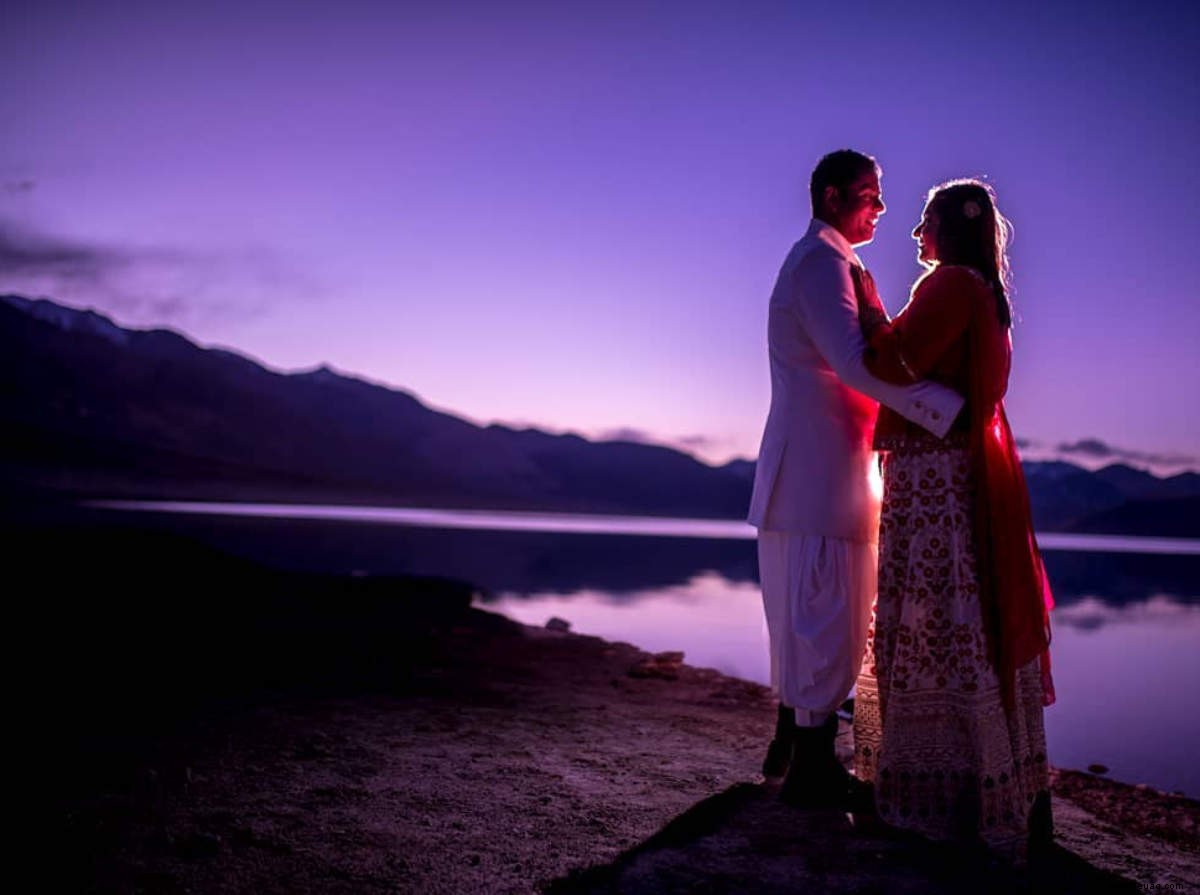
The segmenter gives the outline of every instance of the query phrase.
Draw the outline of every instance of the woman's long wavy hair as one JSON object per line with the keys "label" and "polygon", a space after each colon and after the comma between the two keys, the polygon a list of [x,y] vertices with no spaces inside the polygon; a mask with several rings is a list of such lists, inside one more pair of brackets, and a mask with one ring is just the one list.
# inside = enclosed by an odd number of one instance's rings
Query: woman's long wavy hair
{"label": "woman's long wavy hair", "polygon": [[993,189],[989,184],[973,179],[959,179],[940,184],[929,191],[926,206],[936,214],[938,223],[935,239],[938,263],[965,265],[978,270],[988,282],[995,294],[997,316],[1003,327],[1010,327],[1012,323],[1012,309],[1008,296],[1010,289],[1010,272],[1007,249],[1012,233],[1012,225],[998,210]]}

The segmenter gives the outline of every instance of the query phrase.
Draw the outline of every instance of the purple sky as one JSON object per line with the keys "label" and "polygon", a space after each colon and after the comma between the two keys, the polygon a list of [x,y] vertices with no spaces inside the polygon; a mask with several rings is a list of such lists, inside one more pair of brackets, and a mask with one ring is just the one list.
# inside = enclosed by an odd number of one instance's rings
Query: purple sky
{"label": "purple sky", "polygon": [[628,429],[715,460],[754,455],[770,395],[765,346],[766,301],[783,255],[808,223],[807,175],[821,153],[849,144],[880,158],[887,211],[874,244],[862,250],[891,309],[899,309],[918,270],[910,234],[929,185],[952,176],[988,174],[1018,232],[1013,252],[1019,322],[1008,412],[1031,457],[1089,438],[1095,450],[1064,454],[1078,461],[1179,459],[1161,470],[1200,465],[1200,216],[1200,115],[1200,15],[1193,6],[1144,1],[1109,10],[1095,4],[962,4],[501,3],[67,3],[24,1],[0,11],[0,287],[100,309],[127,326],[167,325],[289,371],[323,363],[416,392],[430,404],[482,421],[522,422],[594,436]]}

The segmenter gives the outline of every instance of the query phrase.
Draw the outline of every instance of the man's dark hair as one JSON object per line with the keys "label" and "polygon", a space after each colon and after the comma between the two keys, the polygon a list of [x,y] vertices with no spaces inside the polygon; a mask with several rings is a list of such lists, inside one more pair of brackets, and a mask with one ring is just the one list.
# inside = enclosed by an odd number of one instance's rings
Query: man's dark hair
{"label": "man's dark hair", "polygon": [[850,149],[840,149],[824,156],[813,170],[810,182],[810,196],[813,216],[818,217],[823,210],[825,189],[830,186],[834,187],[840,196],[844,196],[846,190],[854,181],[871,172],[880,173],[879,167],[874,158]]}

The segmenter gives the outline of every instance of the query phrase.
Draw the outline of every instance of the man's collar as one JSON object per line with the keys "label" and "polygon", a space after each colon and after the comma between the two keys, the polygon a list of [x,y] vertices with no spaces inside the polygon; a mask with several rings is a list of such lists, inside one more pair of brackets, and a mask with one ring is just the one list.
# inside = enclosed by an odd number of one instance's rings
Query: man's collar
{"label": "man's collar", "polygon": [[817,218],[812,218],[806,236],[811,236],[824,242],[835,249],[853,265],[864,266],[849,242],[836,228]]}

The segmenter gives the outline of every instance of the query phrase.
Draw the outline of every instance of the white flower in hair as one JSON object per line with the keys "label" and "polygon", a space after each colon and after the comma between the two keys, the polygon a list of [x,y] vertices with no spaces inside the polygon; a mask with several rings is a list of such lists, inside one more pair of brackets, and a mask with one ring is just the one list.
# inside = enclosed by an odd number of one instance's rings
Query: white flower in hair
{"label": "white flower in hair", "polygon": [[962,209],[963,215],[968,219],[974,219],[978,217],[982,214],[982,208],[975,200],[968,200],[963,204]]}

